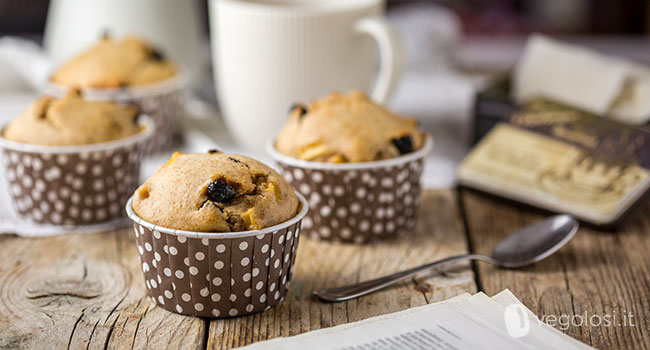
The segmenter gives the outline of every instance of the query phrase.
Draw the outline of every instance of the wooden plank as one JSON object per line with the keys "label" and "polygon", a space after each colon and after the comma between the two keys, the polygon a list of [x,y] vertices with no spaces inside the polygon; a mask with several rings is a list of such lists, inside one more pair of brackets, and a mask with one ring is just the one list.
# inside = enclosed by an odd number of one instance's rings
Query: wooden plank
{"label": "wooden plank", "polygon": [[[632,218],[617,232],[603,232],[582,227],[572,241],[555,255],[529,268],[518,270],[501,270],[480,262],[476,265],[479,285],[489,296],[508,287],[527,306],[539,316],[543,316],[552,321],[552,317],[581,315],[594,316],[594,325],[587,320],[581,323],[577,317],[564,331],[571,336],[600,349],[650,349],[650,253],[650,206]],[[462,191],[461,198],[464,210],[472,249],[478,253],[489,254],[493,246],[510,232],[544,217],[468,191]],[[617,326],[597,325],[598,316],[602,320],[605,315],[616,316]],[[623,325],[625,315],[631,315],[632,324]],[[566,327],[557,325],[561,329]]]}
{"label": "wooden plank", "polygon": [[306,235],[301,237],[291,288],[285,301],[275,308],[260,314],[224,320],[215,320],[210,323],[208,349],[223,349],[241,346],[262,340],[299,334],[308,331],[355,321],[424,304],[439,301],[466,292],[475,292],[476,288],[473,274],[467,265],[450,273],[433,275],[420,282],[420,286],[416,289],[416,281],[405,282],[400,285],[356,300],[333,304],[321,303],[310,296],[313,289],[343,285],[379,276],[455,254],[466,253],[467,245],[455,193],[448,191],[427,191],[423,193],[421,213],[415,234],[405,238],[365,246],[322,242],[309,239]]}
{"label": "wooden plank", "polygon": [[131,229],[101,234],[60,236],[51,238],[31,239],[5,236],[0,239],[0,348],[24,348],[41,349],[64,348],[78,349],[111,348],[119,349],[130,348],[205,348],[206,323],[202,320],[170,313],[154,306],[146,296],[139,260]]}

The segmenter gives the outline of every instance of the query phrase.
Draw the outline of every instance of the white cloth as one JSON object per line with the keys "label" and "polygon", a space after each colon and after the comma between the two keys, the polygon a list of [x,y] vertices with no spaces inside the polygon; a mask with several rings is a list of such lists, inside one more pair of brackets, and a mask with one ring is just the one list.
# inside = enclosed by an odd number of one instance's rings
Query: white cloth
{"label": "white cloth", "polygon": [[27,40],[10,37],[2,37],[0,40],[0,93],[35,90],[39,90],[43,88],[45,84],[51,68],[49,59],[43,50],[36,44]]}
{"label": "white cloth", "polygon": [[521,58],[514,71],[514,82],[513,97],[519,102],[526,102],[536,98],[544,98],[578,108],[598,115],[611,117],[630,124],[643,124],[650,121],[650,68],[621,59],[605,56],[584,48],[559,42],[539,35],[534,35],[528,40]]}

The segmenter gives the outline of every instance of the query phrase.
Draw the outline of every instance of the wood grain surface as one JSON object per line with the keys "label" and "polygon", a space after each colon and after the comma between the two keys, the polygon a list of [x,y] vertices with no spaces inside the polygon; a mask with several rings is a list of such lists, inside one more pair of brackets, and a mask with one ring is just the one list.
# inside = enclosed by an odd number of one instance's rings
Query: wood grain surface
{"label": "wood grain surface", "polygon": [[308,331],[360,320],[375,316],[446,299],[466,292],[475,293],[474,277],[468,265],[455,267],[454,271],[443,274],[435,274],[424,280],[404,282],[397,286],[352,301],[330,304],[320,302],[311,297],[311,291],[318,288],[339,286],[377,277],[455,254],[467,253],[467,244],[455,194],[450,191],[438,192],[426,191],[422,198],[420,218],[414,235],[405,238],[368,245],[357,245],[330,243],[306,239],[300,241],[295,271],[290,291],[283,304],[267,312],[249,317],[211,321],[208,342],[208,349],[223,349],[245,345],[260,340],[293,335]]}
{"label": "wood grain surface", "polygon": [[139,259],[130,229],[115,232],[89,235],[72,235],[38,239],[6,237],[0,239],[0,348],[13,349],[84,349],[165,348],[204,348],[206,324],[203,320],[170,313],[154,306],[146,295]]}
{"label": "wood grain surface", "polygon": [[261,314],[222,320],[206,320],[178,315],[154,306],[146,296],[138,255],[130,228],[102,234],[60,236],[40,239],[0,236],[0,349],[107,349],[143,348],[226,349],[281,336],[288,336],[345,323],[446,299],[461,293],[482,290],[491,295],[509,287],[537,315],[618,315],[620,323],[624,314],[632,314],[633,326],[613,326],[571,325],[564,330],[567,334],[602,349],[649,349],[650,339],[650,208],[645,209],[618,232],[608,233],[582,228],[573,241],[556,255],[531,268],[516,271],[500,270],[481,263],[459,265],[444,273],[435,273],[356,300],[333,304],[320,303],[309,295],[314,288],[342,285],[375,277],[447,256],[470,251],[488,253],[493,245],[509,232],[541,218],[536,214],[472,193],[449,190],[423,192],[421,211],[416,233],[406,238],[362,246],[321,242],[305,238],[301,240],[291,289],[285,301],[277,307]]}
{"label": "wood grain surface", "polygon": [[[491,295],[508,288],[539,317],[544,317],[571,336],[599,349],[650,349],[650,207],[646,207],[633,217],[617,232],[604,232],[582,227],[570,243],[554,255],[535,265],[521,270],[505,270],[479,263],[475,264],[480,289]],[[461,202],[466,215],[471,247],[476,253],[489,254],[493,246],[510,232],[543,218],[543,216],[467,191],[461,191]],[[562,315],[571,319],[568,327],[559,323]],[[606,315],[611,321],[609,327],[605,322]]]}

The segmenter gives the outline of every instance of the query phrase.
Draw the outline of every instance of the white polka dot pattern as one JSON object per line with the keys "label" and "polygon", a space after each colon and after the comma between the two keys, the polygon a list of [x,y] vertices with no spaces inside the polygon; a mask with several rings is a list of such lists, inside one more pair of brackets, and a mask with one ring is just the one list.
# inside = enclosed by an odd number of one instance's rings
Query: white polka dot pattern
{"label": "white polka dot pattern", "polygon": [[137,187],[141,160],[146,140],[112,149],[88,152],[58,154],[30,152],[6,148],[2,148],[2,160],[4,165],[12,199],[17,212],[21,216],[36,222],[57,225],[86,225],[109,221],[125,216],[124,206],[130,196]]}
{"label": "white polka dot pattern", "polygon": [[300,221],[287,227],[271,233],[255,236],[226,239],[220,238],[186,238],[151,230],[137,223],[133,225],[138,247],[152,247],[151,252],[147,249],[138,249],[142,264],[142,269],[148,291],[154,303],[170,311],[188,315],[210,318],[240,316],[263,311],[281,302],[288,290],[300,233]]}
{"label": "white polka dot pattern", "polygon": [[279,162],[281,171],[288,182],[309,200],[310,211],[304,219],[303,227],[310,237],[336,241],[362,243],[405,234],[414,230],[419,203],[420,189],[419,181],[422,173],[423,157],[394,166],[363,169],[312,169],[299,167]]}

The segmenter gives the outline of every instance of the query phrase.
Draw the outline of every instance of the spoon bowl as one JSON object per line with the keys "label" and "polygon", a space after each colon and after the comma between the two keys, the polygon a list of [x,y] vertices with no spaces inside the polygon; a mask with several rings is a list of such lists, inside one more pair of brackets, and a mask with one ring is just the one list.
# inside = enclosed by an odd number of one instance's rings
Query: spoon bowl
{"label": "spoon bowl", "polygon": [[491,254],[491,258],[494,259],[499,267],[510,268],[517,268],[527,266],[540,261],[553,254],[568,242],[575,234],[579,227],[578,221],[569,215],[558,215],[525,227],[508,236],[499,242],[494,248]]}

